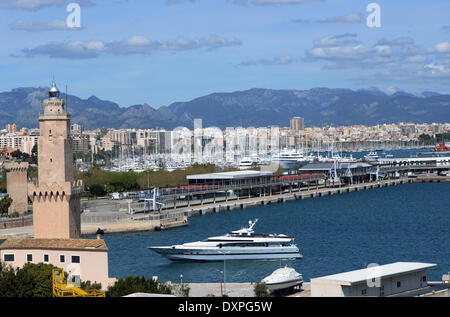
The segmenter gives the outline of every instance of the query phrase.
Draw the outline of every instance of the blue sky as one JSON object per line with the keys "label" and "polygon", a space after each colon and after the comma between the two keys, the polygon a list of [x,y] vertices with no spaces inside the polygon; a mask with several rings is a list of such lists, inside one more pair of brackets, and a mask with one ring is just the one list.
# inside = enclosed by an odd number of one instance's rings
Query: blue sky
{"label": "blue sky", "polygon": [[[308,89],[316,87],[347,88],[355,89],[373,87],[389,91],[400,89],[411,92],[434,91],[450,94],[450,1],[392,0],[365,1],[361,0],[84,0],[75,1],[55,0],[0,0],[0,91],[7,91],[16,87],[49,86],[53,75],[61,89],[68,84],[70,93],[85,98],[92,95],[116,102],[122,106],[146,103],[156,108],[177,101],[185,101],[214,92],[227,92],[252,88],[293,89]],[[68,14],[66,7],[69,2],[78,2],[81,8],[81,28],[68,29],[65,22]],[[367,27],[367,4],[377,2],[381,8],[381,28]]]}

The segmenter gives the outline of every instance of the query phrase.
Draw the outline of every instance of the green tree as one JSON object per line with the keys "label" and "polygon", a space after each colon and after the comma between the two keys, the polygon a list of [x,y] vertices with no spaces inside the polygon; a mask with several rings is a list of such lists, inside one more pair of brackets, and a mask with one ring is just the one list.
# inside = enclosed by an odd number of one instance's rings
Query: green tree
{"label": "green tree", "polygon": [[[38,263],[40,264],[27,263],[21,268],[17,268],[15,269],[10,266],[6,266],[2,263],[0,263],[0,297],[53,297],[53,287],[52,270],[56,267],[50,264]],[[81,281],[81,288],[85,290],[101,289],[101,284],[88,281]]]}
{"label": "green tree", "polygon": [[172,294],[172,288],[153,279],[148,279],[144,277],[136,276],[129,276],[124,279],[120,278],[114,285],[108,287],[106,295],[110,297],[120,297],[131,294],[139,292],[145,293],[164,294]]}
{"label": "green tree", "polygon": [[27,263],[21,268],[14,269],[10,266],[6,267],[3,266],[0,275],[0,297],[52,297],[52,273],[53,265],[40,263],[38,264]]}
{"label": "green tree", "polygon": [[269,292],[268,288],[266,284],[262,282],[257,282],[254,287],[254,293],[256,297],[269,297]]}
{"label": "green tree", "polygon": [[3,169],[1,169],[0,172],[0,193],[5,193],[7,192],[6,181],[6,171]]}
{"label": "green tree", "polygon": [[95,290],[101,290],[102,286],[101,287],[101,283],[93,283],[90,281],[85,281],[87,282],[82,281],[80,286],[81,288],[82,289],[86,291]]}
{"label": "green tree", "polygon": [[104,187],[104,186],[98,184],[94,184],[89,187],[89,191],[93,196],[98,197],[104,196],[106,195],[106,191]]}
{"label": "green tree", "polygon": [[11,196],[7,195],[2,199],[0,201],[0,211],[1,215],[7,214],[8,212],[8,210],[11,205],[13,201],[10,197]]}

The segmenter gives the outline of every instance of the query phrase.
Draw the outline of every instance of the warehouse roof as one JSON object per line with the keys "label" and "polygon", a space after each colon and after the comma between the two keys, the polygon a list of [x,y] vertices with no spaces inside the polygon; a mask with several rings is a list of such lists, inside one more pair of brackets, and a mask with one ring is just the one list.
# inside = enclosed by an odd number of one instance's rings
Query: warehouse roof
{"label": "warehouse roof", "polygon": [[433,268],[437,266],[436,264],[425,263],[411,262],[397,262],[391,264],[381,265],[363,269],[346,272],[322,277],[316,278],[322,280],[329,280],[339,282],[343,285],[348,285],[348,286],[359,283],[364,282],[373,278],[386,278],[394,276],[402,275],[419,271],[426,269]]}
{"label": "warehouse roof", "polygon": [[[330,170],[334,168],[335,164],[334,162],[325,162],[321,163],[310,163],[304,166],[299,169],[301,171],[326,171]],[[346,169],[351,168],[349,169],[360,168],[364,168],[373,167],[370,164],[362,162],[339,162],[336,166],[337,169]]]}
{"label": "warehouse roof", "polygon": [[249,178],[253,177],[270,176],[273,174],[272,172],[262,171],[243,170],[245,171],[220,172],[218,173],[199,174],[186,176],[188,180],[195,179],[230,179]]}

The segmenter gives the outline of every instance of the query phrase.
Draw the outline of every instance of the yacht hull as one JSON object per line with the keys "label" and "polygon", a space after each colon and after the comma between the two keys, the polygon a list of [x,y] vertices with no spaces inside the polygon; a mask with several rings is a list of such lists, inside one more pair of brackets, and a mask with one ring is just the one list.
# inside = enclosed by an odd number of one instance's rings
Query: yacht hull
{"label": "yacht hull", "polygon": [[182,249],[170,247],[150,247],[148,248],[164,256],[173,261],[231,261],[254,260],[273,260],[286,259],[291,260],[300,259],[303,257],[296,248],[284,247],[287,249],[285,250],[279,248],[254,248],[254,250],[250,250],[239,248],[233,248],[238,250],[232,250],[224,248],[220,250],[190,249]]}
{"label": "yacht hull", "polygon": [[291,288],[297,286],[301,286],[303,283],[303,279],[296,279],[298,280],[293,280],[277,283],[266,283],[267,286],[269,290],[274,291],[286,289]]}
{"label": "yacht hull", "polygon": [[277,163],[284,169],[291,169],[296,166],[301,165],[305,165],[309,162],[305,160],[304,161],[300,161],[284,160],[275,161],[275,163]]}

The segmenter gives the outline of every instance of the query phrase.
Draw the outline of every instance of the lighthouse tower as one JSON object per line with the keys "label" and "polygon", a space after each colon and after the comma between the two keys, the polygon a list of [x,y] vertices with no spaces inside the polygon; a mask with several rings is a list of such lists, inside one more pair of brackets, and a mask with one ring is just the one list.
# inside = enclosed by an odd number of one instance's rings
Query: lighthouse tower
{"label": "lighthouse tower", "polygon": [[81,227],[81,211],[80,200],[82,192],[82,185],[80,181],[74,183],[73,168],[72,140],[69,134],[71,116],[66,112],[64,100],[60,98],[60,93],[53,81],[49,94],[49,98],[44,101],[44,112],[39,115],[40,136],[38,146],[38,182],[29,186],[29,196],[33,203],[33,217],[34,237],[44,239],[80,239]]}

